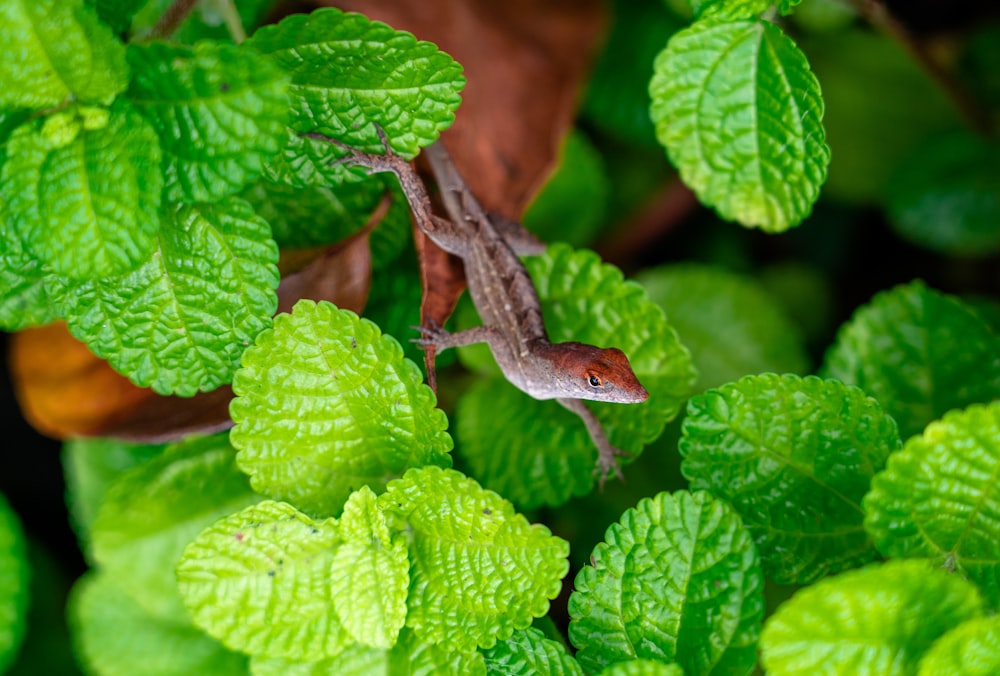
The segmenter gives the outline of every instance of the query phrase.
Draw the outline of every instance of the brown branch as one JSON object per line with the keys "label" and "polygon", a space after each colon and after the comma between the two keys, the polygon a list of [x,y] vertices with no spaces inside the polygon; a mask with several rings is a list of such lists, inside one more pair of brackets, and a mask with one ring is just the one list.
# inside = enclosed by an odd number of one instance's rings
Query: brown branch
{"label": "brown branch", "polygon": [[932,54],[923,41],[919,39],[901,22],[890,13],[883,0],[847,0],[852,7],[873,26],[882,31],[903,47],[920,65],[941,88],[954,104],[971,128],[983,136],[992,137],[995,132],[994,123],[988,111],[984,110],[961,83]]}
{"label": "brown branch", "polygon": [[693,193],[677,177],[665,184],[634,217],[630,218],[613,236],[596,247],[603,259],[620,266],[625,265],[636,256],[677,226],[698,207],[699,203]]}
{"label": "brown branch", "polygon": [[169,38],[178,29],[194,8],[199,0],[174,0],[170,7],[165,11],[149,34],[149,38],[154,39],[162,39]]}

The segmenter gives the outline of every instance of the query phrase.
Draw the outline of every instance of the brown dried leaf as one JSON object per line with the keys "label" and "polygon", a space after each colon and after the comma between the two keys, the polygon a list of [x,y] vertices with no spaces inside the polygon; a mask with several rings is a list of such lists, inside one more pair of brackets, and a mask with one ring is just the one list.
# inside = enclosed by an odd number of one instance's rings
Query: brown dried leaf
{"label": "brown dried leaf", "polygon": [[[91,436],[110,436],[146,443],[166,442],[196,433],[209,433],[230,427],[229,404],[234,394],[228,385],[188,398],[158,395],[151,390],[137,387],[70,334],[62,321],[45,327],[28,329],[12,336],[10,346],[11,375],[18,400],[25,418],[41,433],[56,438]],[[371,279],[370,232],[387,213],[390,201],[388,193],[379,203],[365,227],[344,241],[305,255],[313,257],[305,266],[283,278],[278,289],[279,312],[289,311],[298,299],[329,300],[337,305],[361,313],[369,292]],[[291,264],[301,266],[303,262],[293,255]]]}

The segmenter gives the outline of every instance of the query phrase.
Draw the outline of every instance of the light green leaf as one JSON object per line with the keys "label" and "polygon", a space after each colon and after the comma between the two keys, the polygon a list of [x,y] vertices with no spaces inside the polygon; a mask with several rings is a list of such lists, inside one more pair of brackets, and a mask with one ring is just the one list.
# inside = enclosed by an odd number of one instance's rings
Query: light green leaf
{"label": "light green leaf", "polygon": [[390,483],[378,502],[395,530],[405,530],[410,538],[410,585],[406,623],[423,640],[442,643],[459,652],[479,647],[488,648],[530,625],[532,619],[547,614],[550,600],[556,597],[568,568],[568,542],[554,536],[544,525],[532,525],[507,501],[456,471],[432,466],[409,470],[402,478]]}
{"label": "light green leaf", "polygon": [[764,671],[775,674],[816,673],[892,676],[916,673],[918,660],[937,638],[957,624],[982,615],[982,600],[971,584],[923,561],[905,560],[873,565],[828,578],[799,591],[767,619],[760,641]]}
{"label": "light green leaf", "polygon": [[690,399],[679,446],[683,460],[682,471],[694,488],[708,490],[731,503],[755,538],[767,576],[780,584],[808,583],[832,572],[837,572],[872,560],[877,556],[872,542],[864,529],[861,502],[875,473],[881,469],[890,453],[901,445],[894,421],[863,391],[836,381],[786,375],[765,374],[747,377]]}
{"label": "light green leaf", "polygon": [[988,405],[974,405],[964,410],[948,412],[942,420],[931,423],[922,434],[910,438],[901,451],[892,455],[885,470],[873,479],[871,492],[864,498],[865,526],[880,551],[888,557],[926,557],[950,570],[956,570],[977,583],[994,606],[1000,606],[1000,487],[997,480],[1000,475],[1000,400]]}
{"label": "light green leaf", "polygon": [[493,647],[483,652],[488,674],[492,676],[533,676],[537,674],[545,674],[551,676],[583,676],[583,672],[579,664],[567,651],[564,645],[546,637],[541,631],[533,627],[516,631],[510,638],[498,641]]}
{"label": "light green leaf", "polygon": [[4,671],[14,660],[25,634],[29,595],[29,571],[25,541],[20,523],[4,496],[0,493],[0,672]]}
{"label": "light green leaf", "polygon": [[695,390],[699,392],[737,379],[745,375],[771,371],[782,373],[804,373],[810,368],[802,335],[766,290],[753,280],[713,266],[695,263],[683,263],[648,269],[636,278],[646,289],[651,299],[663,308],[684,345],[690,350],[699,378]]}
{"label": "light green leaf", "polygon": [[575,246],[585,245],[593,241],[606,218],[610,185],[600,154],[581,132],[573,130],[565,139],[561,151],[559,165],[530,204],[523,218],[523,225],[545,242],[563,241]]}
{"label": "light green leaf", "polygon": [[390,649],[395,644],[407,614],[406,601],[409,582],[409,565],[406,541],[392,538],[385,517],[376,504],[377,496],[365,485],[347,499],[340,522],[343,542],[336,551],[331,569],[331,589],[333,606],[349,636],[356,642],[373,648]]}
{"label": "light green leaf", "polygon": [[[630,405],[588,402],[613,444],[634,455],[660,435],[666,423],[675,416],[690,393],[695,376],[690,356],[658,306],[649,301],[640,285],[623,279],[622,273],[588,251],[575,251],[565,245],[552,245],[543,256],[530,257],[524,262],[537,287],[549,335],[554,342],[579,341],[604,347],[615,346],[626,352],[636,375],[650,393],[648,402]],[[462,453],[478,480],[525,508],[546,504],[556,505],[593,488],[597,451],[580,418],[553,401],[537,401],[497,377],[477,382],[458,403],[456,435]],[[486,346],[473,346],[459,351],[463,361],[493,362]]]}
{"label": "light green leaf", "polygon": [[651,112],[658,138],[686,183],[704,204],[714,207],[723,218],[770,232],[781,232],[800,223],[809,214],[824,181],[830,157],[821,120],[824,108],[819,85],[802,51],[776,26],[768,22],[701,20],[673,36],[664,51],[657,57],[650,86]]}
{"label": "light green leaf", "polygon": [[14,131],[8,143],[8,159],[3,166],[0,188],[8,202],[11,223],[29,252],[55,272],[72,278],[91,279],[123,273],[140,265],[154,250],[162,183],[158,138],[150,125],[126,102],[118,99],[112,107],[104,127],[99,126],[101,119],[78,107],[56,115],[26,123]]}
{"label": "light green leaf", "polygon": [[755,662],[755,647],[764,611],[763,578],[752,538],[732,508],[707,493],[682,491],[672,495],[666,492],[642,500],[607,530],[605,541],[593,550],[590,564],[579,571],[569,602],[569,640],[579,649],[576,656],[584,670],[595,672],[617,662],[638,657],[678,663],[690,674],[748,673]]}
{"label": "light green leaf", "polygon": [[957,299],[929,288],[919,280],[875,295],[869,303],[856,310],[851,319],[840,328],[834,345],[826,352],[821,374],[860,387],[876,399],[896,421],[904,439],[921,431],[928,423],[943,416],[947,411],[1000,397],[1000,339],[973,310]]}
{"label": "light green leaf", "polygon": [[311,514],[337,514],[352,490],[365,485],[377,491],[410,467],[432,464],[450,465],[451,437],[446,433],[447,419],[414,363],[404,358],[397,340],[381,334],[377,326],[329,303],[300,300],[290,313],[277,316],[273,329],[260,333],[256,345],[247,350],[232,385],[237,395],[229,408],[236,425],[232,434],[240,468],[250,475],[255,490],[271,497],[288,500]]}
{"label": "light green leaf", "polygon": [[450,125],[460,101],[459,93],[464,85],[461,66],[431,43],[416,40],[412,35],[359,15],[325,7],[307,14],[291,15],[276,25],[261,28],[249,42],[260,51],[273,56],[291,75],[292,128],[297,132],[318,132],[337,139],[360,150],[385,152],[372,123],[381,125],[395,152],[412,159],[420,149],[434,142],[441,131]]}
{"label": "light green leaf", "polygon": [[716,18],[714,19],[734,20],[754,18],[776,5],[782,16],[791,13],[793,7],[802,0],[689,0],[695,15],[701,19]]}
{"label": "light green leaf", "polygon": [[890,223],[902,237],[918,245],[943,253],[972,257],[988,256],[1000,249],[1000,198],[994,188],[1000,184],[1000,144],[987,142],[969,130],[933,137],[918,147],[898,169],[888,185],[888,207]]}
{"label": "light green leaf", "polygon": [[945,634],[933,644],[920,661],[918,672],[919,676],[936,676],[940,674],[948,674],[952,676],[989,676],[1000,672],[1000,651],[996,650],[1000,642],[1000,615],[967,620]]}
{"label": "light green leaf", "polygon": [[62,313],[67,319],[71,333],[139,386],[150,386],[159,393],[186,396],[213,389],[231,380],[244,350],[261,330],[270,325],[271,317],[277,306],[278,253],[267,226],[242,199],[232,198],[213,204],[175,206],[160,219],[159,246],[141,267],[126,275],[64,286],[61,293]]}
{"label": "light green leaf", "polygon": [[273,61],[248,48],[213,42],[203,42],[191,47],[161,43],[129,46],[128,57],[134,76],[127,95],[157,130],[164,156],[165,199],[186,202],[210,202],[238,192],[262,174],[265,163],[281,150],[286,139],[288,77]]}
{"label": "light green leaf", "polygon": [[653,660],[629,660],[631,661],[617,663],[600,672],[600,676],[684,676],[684,671],[681,666],[675,663],[669,664]]}
{"label": "light green leaf", "polygon": [[312,662],[296,662],[279,658],[255,658],[251,660],[251,673],[255,676],[399,676],[437,676],[441,674],[460,674],[464,676],[486,676],[486,669],[482,655],[476,651],[462,653],[450,651],[445,644],[420,640],[411,630],[404,628],[400,634],[398,642],[391,650],[382,650],[353,644],[336,657]]}
{"label": "light green leaf", "polygon": [[142,606],[161,616],[174,612],[179,616],[183,615],[174,574],[174,569],[186,545],[203,529],[220,517],[257,501],[259,497],[251,491],[246,478],[235,466],[235,453],[228,441],[228,432],[208,437],[196,438],[170,447],[163,453],[121,474],[111,482],[94,518],[90,532],[93,557],[102,570],[113,578],[116,585]]}
{"label": "light green leaf", "polygon": [[341,182],[329,186],[313,185],[297,188],[285,183],[279,183],[263,179],[241,194],[271,226],[273,236],[280,248],[306,248],[338,242],[357,232],[366,225],[387,190],[393,194],[389,211],[370,235],[373,268],[379,270],[396,260],[409,239],[411,226],[409,208],[395,180],[390,185],[383,177],[375,175],[362,182]]}
{"label": "light green leaf", "polygon": [[0,59],[0,108],[41,108],[58,105],[71,97],[81,101],[110,104],[115,95],[125,89],[128,75],[123,46],[105,25],[101,24],[95,11],[80,0],[5,0],[0,5],[0,44],[4,45],[5,58]]}
{"label": "light green leaf", "polygon": [[286,503],[264,501],[220,520],[202,532],[185,550],[176,570],[181,595],[196,625],[231,648],[254,655],[306,661],[336,656],[351,642],[330,602],[331,584],[330,568],[340,539],[337,524],[332,518],[315,522]]}
{"label": "light green leaf", "polygon": [[67,489],[66,498],[72,522],[81,541],[81,549],[91,558],[89,529],[109,487],[119,475],[161,454],[164,449],[164,445],[138,444],[107,438],[79,438],[64,442],[62,450],[62,461]]}
{"label": "light green leaf", "polygon": [[113,576],[104,571],[88,573],[77,581],[70,596],[68,614],[75,651],[88,672],[105,676],[190,676],[238,676],[248,673],[246,656],[230,651],[195,627],[186,618],[162,617],[151,614],[119,588]]}

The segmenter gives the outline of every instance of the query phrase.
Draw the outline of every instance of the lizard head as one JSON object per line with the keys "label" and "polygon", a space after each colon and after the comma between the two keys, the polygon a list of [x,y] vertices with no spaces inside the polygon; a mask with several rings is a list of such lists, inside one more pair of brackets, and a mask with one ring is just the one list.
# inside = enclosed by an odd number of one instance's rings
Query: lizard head
{"label": "lizard head", "polygon": [[619,403],[639,403],[648,399],[648,393],[638,380],[625,354],[617,348],[601,348],[581,343],[568,342],[552,345],[546,356],[550,363],[564,397]]}

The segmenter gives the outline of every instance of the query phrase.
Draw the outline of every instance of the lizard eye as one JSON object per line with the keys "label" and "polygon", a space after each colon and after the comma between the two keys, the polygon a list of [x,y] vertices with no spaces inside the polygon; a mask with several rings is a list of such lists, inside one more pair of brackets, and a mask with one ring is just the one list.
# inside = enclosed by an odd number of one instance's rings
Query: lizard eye
{"label": "lizard eye", "polygon": [[600,378],[594,374],[589,374],[589,385],[595,388],[601,387],[602,383]]}

